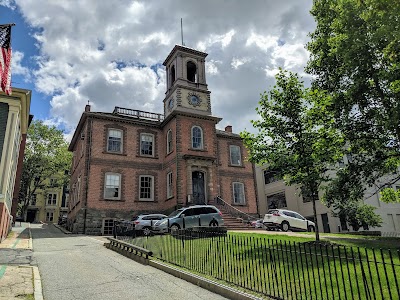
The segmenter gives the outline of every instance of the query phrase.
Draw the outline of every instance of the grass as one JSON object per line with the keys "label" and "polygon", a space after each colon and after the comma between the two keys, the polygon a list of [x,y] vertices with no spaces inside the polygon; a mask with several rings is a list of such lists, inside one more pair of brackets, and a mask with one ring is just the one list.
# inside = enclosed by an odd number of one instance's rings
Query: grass
{"label": "grass", "polygon": [[[175,237],[169,235],[146,238],[137,238],[131,241],[137,245],[152,250],[157,258],[208,277],[215,278],[245,289],[266,295],[270,295],[287,299],[346,299],[365,299],[369,296],[375,299],[391,299],[399,292],[398,287],[399,283],[397,277],[400,273],[400,258],[397,251],[380,250],[376,251],[372,250],[376,248],[396,249],[399,245],[399,239],[374,237],[363,238],[359,236],[324,236],[323,241],[328,242],[323,246],[312,243],[315,237],[301,237],[282,235],[270,235],[239,232],[233,232],[224,237],[193,238]],[[363,246],[366,248],[353,248]]]}

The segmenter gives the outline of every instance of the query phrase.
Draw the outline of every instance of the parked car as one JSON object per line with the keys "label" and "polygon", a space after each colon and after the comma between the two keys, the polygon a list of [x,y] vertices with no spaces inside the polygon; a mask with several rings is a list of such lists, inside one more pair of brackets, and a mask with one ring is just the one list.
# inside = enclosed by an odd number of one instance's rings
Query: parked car
{"label": "parked car", "polygon": [[214,206],[208,205],[196,205],[188,207],[179,209],[170,214],[167,218],[157,222],[155,224],[153,227],[154,233],[166,233],[170,229],[174,231],[181,229],[185,229],[189,228],[205,226],[209,227],[210,226],[222,226],[224,223],[221,212]]}
{"label": "parked car", "polygon": [[263,223],[266,226],[267,230],[280,229],[285,232],[289,230],[296,231],[315,231],[315,223],[306,219],[298,213],[293,211],[282,209],[272,209],[264,216]]}
{"label": "parked car", "polygon": [[250,224],[252,227],[259,228],[264,228],[263,220],[262,219],[258,219],[260,220],[251,221]]}
{"label": "parked car", "polygon": [[163,214],[144,214],[134,217],[132,220],[136,234],[142,234],[146,236],[150,235],[151,234],[153,225],[158,221],[167,218],[167,216]]}

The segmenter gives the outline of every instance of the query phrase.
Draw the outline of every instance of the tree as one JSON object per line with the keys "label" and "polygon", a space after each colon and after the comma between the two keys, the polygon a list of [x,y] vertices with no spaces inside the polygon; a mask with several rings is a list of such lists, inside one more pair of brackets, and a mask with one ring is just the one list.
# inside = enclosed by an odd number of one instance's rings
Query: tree
{"label": "tree", "polygon": [[[41,121],[33,121],[28,130],[23,166],[19,196],[19,207],[22,216],[25,216],[26,211],[33,194],[35,194],[38,189],[43,190],[51,186],[52,187],[62,186],[68,182],[68,176],[65,171],[70,169],[71,161],[71,154],[68,150],[68,144],[64,139],[62,131],[53,126],[47,126]],[[49,178],[55,175],[56,180],[50,183]]]}
{"label": "tree", "polygon": [[[399,169],[400,165],[400,0],[315,0],[311,12],[317,23],[316,30],[310,34],[312,40],[307,46],[311,56],[306,70],[315,77],[313,87],[327,92],[332,98],[332,105],[328,107],[335,116],[335,127],[341,131],[347,143],[346,152],[352,155],[352,166],[347,166],[347,171],[352,173],[348,179],[354,181],[348,184],[355,190],[374,185],[380,190],[390,188],[394,182],[400,179]],[[393,174],[398,173],[383,185],[376,180],[386,174]],[[385,201],[393,200],[394,192],[387,190],[381,194]],[[340,172],[337,176],[344,176],[347,172]],[[338,195],[331,192],[328,197]],[[334,184],[344,181],[339,179]],[[327,200],[333,202],[334,198]]]}
{"label": "tree", "polygon": [[370,205],[364,204],[363,198],[365,188],[360,177],[351,170],[355,166],[351,164],[345,168],[339,168],[336,173],[336,177],[332,178],[332,179],[325,188],[323,198],[324,203],[329,207],[333,207],[333,215],[340,218],[342,224],[347,223],[352,227],[354,231],[358,231],[361,227],[365,228],[374,227],[379,227],[382,222],[382,218],[373,211],[377,208]]}
{"label": "tree", "polygon": [[[270,91],[261,95],[261,100],[257,109],[260,119],[252,121],[253,126],[259,131],[256,135],[245,131],[240,134],[249,151],[251,161],[276,171],[278,177],[285,179],[286,183],[290,185],[295,184],[301,185],[302,192],[312,199],[314,219],[317,220],[315,203],[319,198],[319,192],[322,188],[322,184],[329,180],[329,169],[342,155],[343,140],[339,132],[330,126],[333,120],[333,115],[329,113],[330,97],[325,93],[305,88],[296,74],[282,71],[276,75],[276,86]],[[316,222],[316,240],[319,240],[318,222]]]}

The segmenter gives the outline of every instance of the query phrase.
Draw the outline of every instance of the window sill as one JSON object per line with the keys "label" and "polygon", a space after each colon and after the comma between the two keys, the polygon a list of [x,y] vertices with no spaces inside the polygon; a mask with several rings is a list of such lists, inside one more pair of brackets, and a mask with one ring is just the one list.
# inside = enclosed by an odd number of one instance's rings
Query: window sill
{"label": "window sill", "polygon": [[174,196],[169,196],[171,197],[167,197],[166,201],[168,201],[174,198]]}
{"label": "window sill", "polygon": [[242,207],[247,206],[247,203],[239,204],[241,203],[233,203],[230,205],[235,206],[241,206]]}
{"label": "window sill", "polygon": [[245,168],[245,166],[241,165],[236,165],[230,164],[227,166],[237,168]]}
{"label": "window sill", "polygon": [[146,158],[153,159],[159,159],[159,157],[157,156],[143,155],[136,155],[136,157]]}
{"label": "window sill", "polygon": [[112,152],[106,151],[101,152],[104,154],[118,155],[121,156],[127,156],[127,154],[125,153]]}
{"label": "window sill", "polygon": [[159,202],[154,200],[150,199],[152,200],[142,199],[138,199],[140,200],[136,200],[133,202],[138,202],[147,203],[145,202],[151,203],[155,203]]}
{"label": "window sill", "polygon": [[120,199],[108,198],[104,198],[101,200],[99,201],[110,201],[121,202],[125,202],[125,200],[124,199]]}
{"label": "window sill", "polygon": [[192,148],[187,149],[191,151],[204,152],[208,152],[208,150],[206,149],[202,149]]}

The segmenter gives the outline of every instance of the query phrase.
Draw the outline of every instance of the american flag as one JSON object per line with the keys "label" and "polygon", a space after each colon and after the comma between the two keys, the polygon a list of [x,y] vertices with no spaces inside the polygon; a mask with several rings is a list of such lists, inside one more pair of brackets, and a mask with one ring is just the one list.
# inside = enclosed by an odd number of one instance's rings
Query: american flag
{"label": "american flag", "polygon": [[7,95],[11,95],[11,51],[11,25],[0,25],[0,47],[1,51],[0,58],[0,91],[4,91]]}

